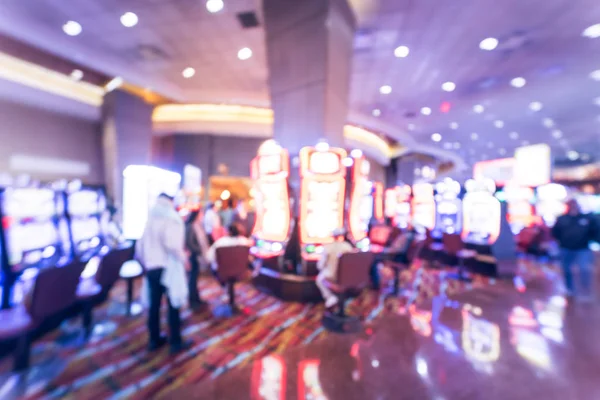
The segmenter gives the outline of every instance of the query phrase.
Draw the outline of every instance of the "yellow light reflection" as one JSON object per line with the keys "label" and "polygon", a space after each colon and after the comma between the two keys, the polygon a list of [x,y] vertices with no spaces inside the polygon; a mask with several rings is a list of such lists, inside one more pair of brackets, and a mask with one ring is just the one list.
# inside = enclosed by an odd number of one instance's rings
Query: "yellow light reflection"
{"label": "yellow light reflection", "polygon": [[472,360],[484,363],[490,363],[498,360],[500,353],[500,331],[499,326],[486,320],[474,317],[467,310],[462,311],[463,318],[462,345],[466,355]]}

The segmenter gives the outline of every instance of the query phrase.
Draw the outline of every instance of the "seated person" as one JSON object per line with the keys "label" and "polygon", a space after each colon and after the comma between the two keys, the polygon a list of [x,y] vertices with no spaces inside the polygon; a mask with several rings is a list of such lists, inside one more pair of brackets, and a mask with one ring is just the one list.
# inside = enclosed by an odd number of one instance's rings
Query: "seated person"
{"label": "seated person", "polygon": [[216,248],[239,246],[246,246],[250,247],[252,244],[251,240],[241,235],[240,230],[236,224],[232,224],[228,229],[228,235],[220,238],[210,247],[207,253],[207,260],[211,263],[211,267],[214,271],[219,267],[216,263]]}
{"label": "seated person", "polygon": [[317,266],[320,271],[316,279],[316,283],[325,301],[325,307],[329,309],[335,306],[338,302],[337,296],[327,288],[324,282],[326,280],[334,280],[337,278],[338,260],[340,255],[353,251],[352,245],[345,241],[345,235],[346,231],[343,229],[337,229],[332,232],[334,238],[334,242],[324,246],[324,250],[318,262]]}
{"label": "seated person", "polygon": [[[401,232],[394,238],[386,249],[386,253],[392,255],[391,260],[397,263],[408,264],[408,259],[407,255],[409,247],[416,236],[416,232],[413,226],[409,224],[409,225],[405,230]],[[371,271],[370,271],[372,286],[374,290],[379,290],[380,286],[380,279],[378,271],[378,265],[381,260],[375,260],[371,267]]]}

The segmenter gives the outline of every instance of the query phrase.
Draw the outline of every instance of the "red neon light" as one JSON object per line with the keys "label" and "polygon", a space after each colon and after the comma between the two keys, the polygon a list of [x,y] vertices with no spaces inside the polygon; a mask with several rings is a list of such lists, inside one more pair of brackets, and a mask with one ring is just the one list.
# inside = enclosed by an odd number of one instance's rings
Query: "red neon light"
{"label": "red neon light", "polygon": [[449,102],[445,101],[441,103],[440,107],[440,111],[444,113],[448,113],[449,112],[451,108],[451,104]]}
{"label": "red neon light", "polygon": [[[309,216],[317,210],[326,215],[336,212],[336,225],[331,230],[343,227],[344,217],[345,178],[346,170],[341,161],[347,156],[346,150],[339,148],[330,148],[326,151],[318,151],[312,147],[305,147],[300,150],[300,172],[301,180],[300,203],[300,232],[301,242],[305,244],[324,244],[334,242],[330,231],[320,236],[310,236],[306,224],[310,221]],[[318,197],[322,196],[327,187],[319,187],[318,196],[313,184],[338,183],[338,194],[327,201]],[[328,164],[324,165],[326,172],[320,173],[318,162],[320,157],[315,156],[319,154],[324,155]],[[330,163],[334,155],[337,159],[338,169]]]}

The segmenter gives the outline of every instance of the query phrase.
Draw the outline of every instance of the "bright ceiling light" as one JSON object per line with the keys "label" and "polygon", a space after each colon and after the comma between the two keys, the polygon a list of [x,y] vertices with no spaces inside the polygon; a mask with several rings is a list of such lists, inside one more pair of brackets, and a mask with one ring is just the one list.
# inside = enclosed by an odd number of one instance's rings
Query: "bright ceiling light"
{"label": "bright ceiling light", "polygon": [[422,107],[420,111],[422,113],[420,114],[426,115],[430,115],[432,112],[431,108],[427,107]]}
{"label": "bright ceiling light", "polygon": [[191,67],[186,67],[182,72],[183,77],[186,78],[190,78],[194,76],[195,74],[195,69]]}
{"label": "bright ceiling light", "polygon": [[587,27],[582,33],[582,36],[590,38],[599,38],[600,36],[600,23]]}
{"label": "bright ceiling light", "polygon": [[451,92],[455,90],[456,86],[454,82],[449,81],[444,83],[443,83],[441,87],[443,88],[441,89],[447,92]]}
{"label": "bright ceiling light", "polygon": [[515,77],[517,78],[513,78],[510,83],[513,87],[518,88],[525,86],[526,82],[525,78],[521,77]]}
{"label": "bright ceiling light", "polygon": [[74,81],[79,81],[82,79],[84,75],[83,71],[82,71],[78,69],[74,69],[71,73],[70,75],[71,79],[76,80]]}
{"label": "bright ceiling light", "polygon": [[135,13],[131,12],[126,12],[120,17],[120,21],[124,27],[131,27],[135,26],[138,22],[138,17]]}
{"label": "bright ceiling light", "polygon": [[459,125],[457,122],[451,122],[450,124],[450,128],[454,130],[458,129]]}
{"label": "bright ceiling light", "polygon": [[484,106],[479,104],[478,104],[474,106],[473,109],[474,112],[480,114],[484,112],[485,110]]}
{"label": "bright ceiling light", "polygon": [[224,8],[224,4],[222,0],[208,0],[206,3],[206,7],[209,12],[212,13],[216,13],[220,11]]}
{"label": "bright ceiling light", "polygon": [[544,118],[542,121],[542,123],[545,127],[550,128],[554,126],[554,121],[550,118]]}
{"label": "bright ceiling light", "polygon": [[494,126],[499,129],[500,129],[504,127],[504,122],[501,120],[498,120],[494,121]]}
{"label": "bright ceiling light", "polygon": [[78,23],[74,21],[68,21],[62,26],[63,32],[70,36],[75,36],[79,35],[82,31],[82,26]]}
{"label": "bright ceiling light", "polygon": [[381,110],[377,109],[375,109],[372,111],[372,115],[375,117],[379,117],[381,114]]}
{"label": "bright ceiling light", "polygon": [[442,135],[439,133],[433,133],[431,136],[431,140],[435,142],[440,142],[442,139]]}
{"label": "bright ceiling light", "polygon": [[379,90],[381,94],[382,94],[386,95],[391,93],[392,91],[392,87],[388,85],[382,85]]}
{"label": "bright ceiling light", "polygon": [[473,132],[473,134],[472,132],[470,136],[471,140],[473,140],[474,141],[478,139],[478,137],[479,137],[477,133]]}
{"label": "bright ceiling light", "polygon": [[590,76],[591,79],[598,81],[600,81],[600,69],[594,71],[592,71],[589,76]]}
{"label": "bright ceiling light", "polygon": [[350,153],[351,157],[355,158],[359,158],[363,156],[363,154],[362,150],[358,149],[353,149]]}
{"label": "bright ceiling light", "polygon": [[237,55],[239,60],[247,60],[252,57],[252,53],[253,54],[251,49],[247,47],[245,47],[239,50]]}
{"label": "bright ceiling light", "polygon": [[495,49],[498,45],[498,41],[496,38],[490,37],[481,41],[479,45],[480,49],[490,51]]}
{"label": "bright ceiling light", "polygon": [[567,152],[567,156],[569,160],[574,161],[578,159],[579,157],[579,153],[576,151],[575,151],[572,150]]}
{"label": "bright ceiling light", "polygon": [[518,133],[513,131],[509,133],[509,137],[514,140],[518,139],[519,138],[519,134]]}
{"label": "bright ceiling light", "polygon": [[556,139],[560,139],[563,135],[562,131],[557,129],[552,131],[552,136]]}
{"label": "bright ceiling light", "polygon": [[408,56],[410,51],[408,47],[406,46],[398,46],[394,51],[394,53],[395,57],[400,58],[404,58]]}
{"label": "bright ceiling light", "polygon": [[536,112],[540,111],[543,107],[542,103],[538,101],[534,101],[529,104],[530,111],[531,110],[535,112]]}

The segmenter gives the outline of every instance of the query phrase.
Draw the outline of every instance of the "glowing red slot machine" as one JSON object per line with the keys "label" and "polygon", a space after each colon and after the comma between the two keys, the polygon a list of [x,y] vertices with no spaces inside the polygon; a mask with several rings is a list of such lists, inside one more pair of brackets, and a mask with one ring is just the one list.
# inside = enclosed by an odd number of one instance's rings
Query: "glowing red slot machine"
{"label": "glowing red slot machine", "polygon": [[333,242],[332,233],[334,229],[342,228],[344,224],[344,199],[345,195],[346,169],[342,162],[347,153],[343,148],[330,148],[327,143],[322,142],[313,147],[306,147],[300,150],[300,172],[301,180],[300,217],[300,235],[303,260],[317,260],[322,250],[322,245]]}
{"label": "glowing red slot machine", "polygon": [[256,220],[253,232],[256,242],[253,251],[256,256],[265,258],[277,256],[283,254],[285,242],[288,240],[291,220],[290,202],[288,189],[289,161],[288,152],[271,139],[260,145],[257,156],[251,161],[251,175],[254,181],[254,187],[256,195]]}
{"label": "glowing red slot machine", "polygon": [[532,226],[535,220],[534,210],[533,205],[535,196],[532,188],[520,186],[512,183],[506,185],[503,190],[507,205],[507,219],[511,227],[512,234],[517,234],[523,229]]}
{"label": "glowing red slot machine", "polygon": [[363,156],[354,158],[354,162],[352,166],[351,175],[351,184],[352,186],[350,199],[349,220],[349,228],[352,239],[355,243],[359,242],[367,237],[368,226],[373,214],[374,199],[373,194],[373,184],[368,180],[370,169],[370,164]]}
{"label": "glowing red slot machine", "polygon": [[436,220],[436,208],[434,196],[434,189],[432,185],[428,183],[418,183],[413,185],[412,192],[413,192],[412,205],[412,221],[414,226],[424,228],[431,230],[434,228]]}

